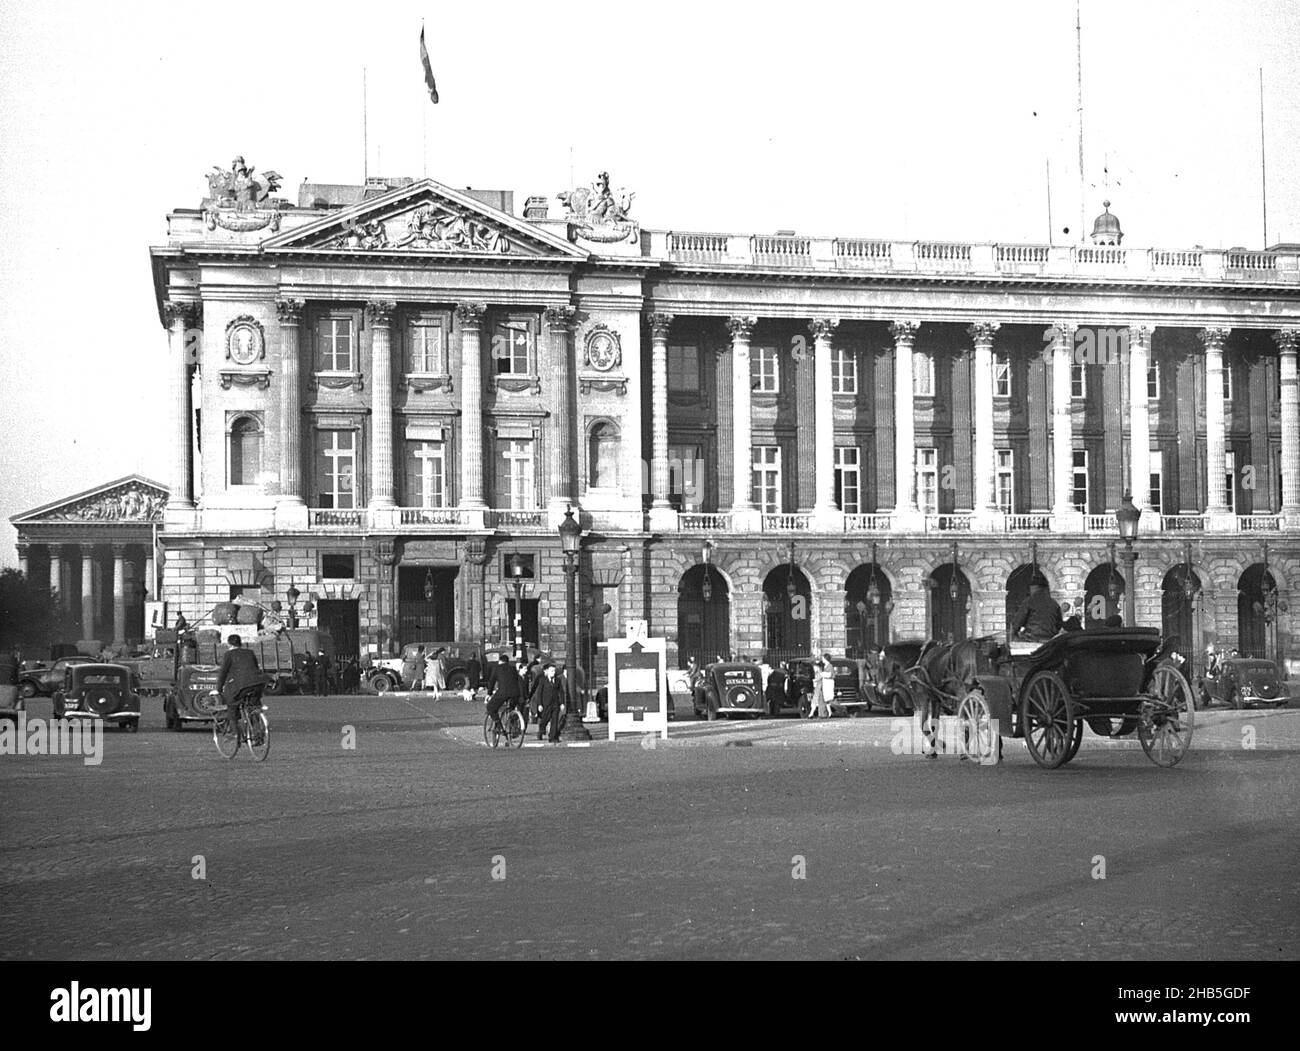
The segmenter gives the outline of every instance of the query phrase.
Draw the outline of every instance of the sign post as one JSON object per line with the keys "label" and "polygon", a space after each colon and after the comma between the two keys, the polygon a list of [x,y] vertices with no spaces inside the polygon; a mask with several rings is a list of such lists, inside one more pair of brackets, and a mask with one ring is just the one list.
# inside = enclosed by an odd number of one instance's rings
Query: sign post
{"label": "sign post", "polygon": [[668,739],[666,652],[666,638],[646,638],[643,621],[629,626],[628,638],[609,640],[607,645],[609,702],[608,711],[608,737],[612,741],[619,732],[643,734],[659,732],[663,739]]}

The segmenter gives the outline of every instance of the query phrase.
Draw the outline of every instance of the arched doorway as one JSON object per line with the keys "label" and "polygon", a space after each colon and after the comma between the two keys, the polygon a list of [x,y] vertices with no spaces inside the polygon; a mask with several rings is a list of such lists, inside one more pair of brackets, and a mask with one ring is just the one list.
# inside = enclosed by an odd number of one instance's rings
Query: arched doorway
{"label": "arched doorway", "polygon": [[1085,631],[1105,627],[1108,620],[1118,617],[1122,618],[1122,613],[1126,583],[1118,567],[1107,563],[1095,567],[1085,580],[1085,601],[1083,622]]}
{"label": "arched doorway", "polygon": [[889,621],[893,608],[892,587],[881,566],[877,563],[861,564],[851,572],[846,582],[845,622],[846,626],[846,657],[853,659],[864,659],[884,646],[890,638]]}
{"label": "arched doorway", "polygon": [[716,569],[696,564],[685,572],[679,583],[677,638],[679,668],[685,668],[690,658],[695,657],[702,666],[720,657],[727,659],[731,656],[730,633],[730,600],[728,583]]}
{"label": "arched doorway", "polygon": [[1190,673],[1194,680],[1197,669],[1203,667],[1203,651],[1204,643],[1198,623],[1197,604],[1202,585],[1199,576],[1187,563],[1180,563],[1167,572],[1162,583],[1162,635],[1176,639],[1178,651],[1188,657],[1192,669]]}
{"label": "arched doorway", "polygon": [[930,638],[950,641],[962,641],[968,637],[971,593],[970,583],[965,574],[951,563],[944,563],[935,569],[925,581],[930,595]]}
{"label": "arched doorway", "polygon": [[1276,659],[1276,615],[1280,604],[1275,577],[1264,563],[1256,563],[1247,568],[1238,580],[1238,649],[1240,655],[1266,659]]}
{"label": "arched doorway", "polygon": [[763,599],[765,658],[770,665],[795,656],[808,656],[811,652],[811,587],[807,576],[796,566],[784,563],[769,572],[763,583]]}

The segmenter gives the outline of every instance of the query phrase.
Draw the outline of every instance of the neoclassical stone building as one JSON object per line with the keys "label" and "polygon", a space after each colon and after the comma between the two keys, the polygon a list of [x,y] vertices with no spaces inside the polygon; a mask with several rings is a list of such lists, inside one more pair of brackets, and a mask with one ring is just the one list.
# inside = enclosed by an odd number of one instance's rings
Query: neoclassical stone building
{"label": "neoclassical stone building", "polygon": [[[511,557],[522,574],[524,635],[556,653],[564,649],[564,575],[556,528],[571,505],[585,530],[578,585],[582,647],[643,617],[683,664],[689,653],[862,652],[883,638],[999,632],[1036,562],[1059,598],[1093,626],[1122,607],[1131,586],[1139,623],[1164,626],[1201,651],[1207,642],[1290,656],[1300,616],[1289,600],[1300,575],[1300,247],[1256,251],[1130,248],[1107,204],[1089,245],[984,244],[642,230],[606,176],[553,200],[531,197],[518,217],[510,193],[452,189],[433,181],[371,179],[365,187],[304,184],[293,206],[238,159],[199,208],[171,212],[166,243],[151,249],[159,316],[170,332],[175,451],[164,533],[164,598],[190,618],[240,590],[282,600],[293,587],[348,650],[419,638],[501,638],[514,612]],[[1114,512],[1128,492],[1143,512],[1131,571]]]}

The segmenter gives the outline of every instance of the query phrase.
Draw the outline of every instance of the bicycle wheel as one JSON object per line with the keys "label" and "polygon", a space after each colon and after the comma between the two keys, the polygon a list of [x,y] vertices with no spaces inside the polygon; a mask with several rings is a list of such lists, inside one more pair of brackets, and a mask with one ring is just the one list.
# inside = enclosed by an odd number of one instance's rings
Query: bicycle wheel
{"label": "bicycle wheel", "polygon": [[494,748],[498,747],[498,739],[499,733],[494,727],[494,722],[491,715],[486,715],[483,730],[485,743],[490,747]]}
{"label": "bicycle wheel", "polygon": [[219,753],[225,758],[229,759],[233,758],[239,748],[241,737],[234,713],[229,708],[224,712],[215,713],[213,724],[213,739]]}
{"label": "bicycle wheel", "polygon": [[502,720],[506,733],[507,747],[521,748],[526,736],[526,728],[523,718],[517,710],[512,710],[505,715]]}
{"label": "bicycle wheel", "polygon": [[254,708],[246,712],[248,746],[255,760],[263,762],[269,753],[270,744],[269,725],[264,712],[260,709]]}

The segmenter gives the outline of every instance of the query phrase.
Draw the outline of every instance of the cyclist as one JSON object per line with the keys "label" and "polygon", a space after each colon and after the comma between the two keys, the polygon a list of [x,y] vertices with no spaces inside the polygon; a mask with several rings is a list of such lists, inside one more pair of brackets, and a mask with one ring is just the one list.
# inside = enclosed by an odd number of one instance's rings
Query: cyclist
{"label": "cyclist", "polygon": [[264,685],[266,680],[253,653],[243,647],[241,637],[233,634],[229,640],[229,648],[223,658],[218,674],[216,687],[228,707],[232,707],[240,692],[249,687]]}
{"label": "cyclist", "polygon": [[517,707],[521,707],[521,682],[518,670],[507,654],[503,653],[499,655],[499,660],[494,677],[495,687],[487,706],[487,713],[492,717],[494,729],[504,733],[500,718],[500,710],[505,703],[509,702]]}

